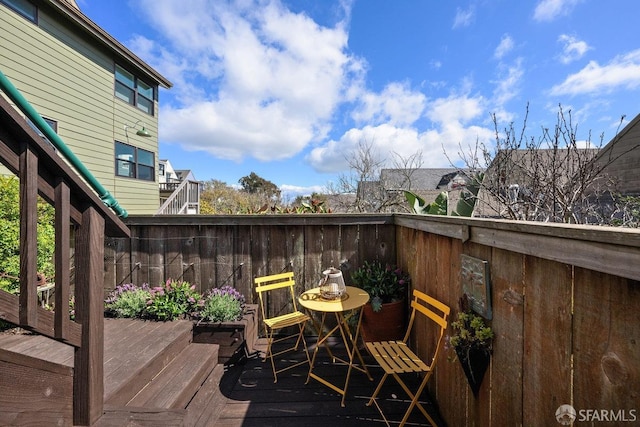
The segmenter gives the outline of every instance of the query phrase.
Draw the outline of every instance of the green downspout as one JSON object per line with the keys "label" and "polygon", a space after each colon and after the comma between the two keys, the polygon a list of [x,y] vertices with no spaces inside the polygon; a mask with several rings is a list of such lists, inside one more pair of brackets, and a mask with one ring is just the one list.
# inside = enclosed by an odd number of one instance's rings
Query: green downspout
{"label": "green downspout", "polygon": [[74,154],[63,141],[43,119],[0,70],[0,87],[5,93],[49,140],[63,155],[96,192],[105,205],[110,208],[121,218],[126,218],[128,214],[119,204],[117,200],[112,196]]}

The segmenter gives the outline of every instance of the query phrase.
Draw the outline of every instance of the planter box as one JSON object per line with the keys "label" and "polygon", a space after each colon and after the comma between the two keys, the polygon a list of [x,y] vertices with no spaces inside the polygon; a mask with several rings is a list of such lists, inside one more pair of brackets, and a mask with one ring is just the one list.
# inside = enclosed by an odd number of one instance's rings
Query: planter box
{"label": "planter box", "polygon": [[226,363],[256,352],[256,343],[258,335],[258,304],[247,304],[245,307],[245,314],[241,320],[232,322],[206,322],[194,323],[193,338],[193,343],[206,343],[219,345],[219,350],[218,363]]}

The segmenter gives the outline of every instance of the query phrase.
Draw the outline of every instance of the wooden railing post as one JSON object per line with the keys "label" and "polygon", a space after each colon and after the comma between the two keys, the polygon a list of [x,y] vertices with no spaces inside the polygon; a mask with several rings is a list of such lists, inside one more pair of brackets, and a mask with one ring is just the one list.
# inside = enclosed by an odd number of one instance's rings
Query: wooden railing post
{"label": "wooden railing post", "polygon": [[68,327],[70,320],[67,308],[69,303],[70,293],[70,195],[70,189],[61,178],[55,188],[55,261],[55,307],[59,307],[60,309],[55,310],[54,329],[55,338],[60,339],[67,339],[69,335]]}
{"label": "wooden railing post", "polygon": [[37,269],[37,219],[38,173],[38,159],[34,152],[25,145],[20,157],[20,221],[20,308],[19,317],[21,326],[35,327],[37,322],[37,289],[36,285]]}
{"label": "wooden railing post", "polygon": [[88,426],[92,424],[102,415],[103,409],[104,380],[103,375],[103,340],[104,334],[103,281],[104,259],[104,240],[105,220],[92,206],[83,212],[82,223],[76,234],[75,268],[76,272],[75,288],[76,304],[75,308],[77,321],[82,324],[81,348],[75,348],[74,371],[74,425]]}

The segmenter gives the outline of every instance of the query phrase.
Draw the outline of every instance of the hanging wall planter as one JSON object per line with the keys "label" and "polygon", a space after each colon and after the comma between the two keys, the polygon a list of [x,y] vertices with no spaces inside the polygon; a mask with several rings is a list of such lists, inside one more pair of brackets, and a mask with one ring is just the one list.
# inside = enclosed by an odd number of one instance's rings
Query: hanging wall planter
{"label": "hanging wall planter", "polygon": [[477,397],[485,373],[489,365],[491,354],[489,348],[463,348],[459,347],[455,349],[457,357],[462,367],[466,377],[474,395]]}
{"label": "hanging wall planter", "polygon": [[467,378],[473,393],[476,398],[483,379],[490,362],[492,343],[494,333],[491,327],[487,326],[484,318],[471,311],[468,306],[467,299],[463,297],[460,302],[461,310],[457,315],[456,320],[451,323],[453,333],[449,338],[449,345],[453,348]]}

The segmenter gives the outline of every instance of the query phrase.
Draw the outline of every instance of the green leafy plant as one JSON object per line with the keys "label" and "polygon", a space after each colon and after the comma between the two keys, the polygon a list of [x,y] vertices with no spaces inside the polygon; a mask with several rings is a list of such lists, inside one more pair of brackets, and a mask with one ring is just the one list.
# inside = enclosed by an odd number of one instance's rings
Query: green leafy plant
{"label": "green leafy plant", "polygon": [[[460,197],[455,208],[451,213],[451,216],[455,216],[472,217],[477,200],[477,196],[484,178],[484,173],[477,173],[472,175],[470,182],[465,187],[460,190]],[[412,212],[417,214],[448,215],[448,191],[441,192],[432,203],[428,203],[422,198],[411,191],[405,190],[404,193],[407,201]]]}
{"label": "green leafy plant", "polygon": [[369,295],[373,311],[377,312],[381,310],[383,304],[402,300],[406,295],[406,290],[410,283],[410,278],[408,274],[396,266],[392,266],[388,264],[384,265],[378,260],[371,262],[365,261],[362,266],[351,274],[352,282],[357,286],[366,291]]}
{"label": "green leafy plant", "polygon": [[116,317],[133,318],[144,317],[148,303],[151,299],[151,292],[149,287],[146,283],[139,287],[133,284],[124,284],[117,287],[110,293],[105,301],[105,310],[107,314]]}
{"label": "green leafy plant", "polygon": [[486,325],[484,318],[470,311],[459,312],[455,321],[450,324],[455,333],[449,337],[449,344],[454,348],[490,348],[494,334],[492,328]]}
{"label": "green leafy plant", "polygon": [[147,307],[145,311],[146,316],[152,319],[164,321],[173,320],[181,317],[190,316],[197,310],[201,295],[195,290],[195,286],[183,281],[174,281],[170,279],[162,286],[155,287],[150,289],[151,298],[147,302]]}
{"label": "green leafy plant", "polygon": [[438,215],[447,215],[448,205],[448,193],[444,191],[438,194],[434,202],[428,203],[422,198],[413,192],[405,190],[404,193],[406,198],[413,213],[427,215],[425,214]]}
{"label": "green leafy plant", "polygon": [[202,308],[194,314],[202,321],[211,322],[226,322],[238,320],[242,318],[244,310],[245,297],[235,289],[229,286],[222,286],[224,287],[211,289],[205,296]]}
{"label": "green leafy plant", "polygon": [[[12,293],[19,293],[20,262],[20,241],[19,237],[20,231],[19,180],[14,176],[0,176],[0,289]],[[55,273],[53,261],[53,255],[55,247],[55,231],[54,222],[55,212],[54,207],[39,197],[37,207],[38,212],[37,239],[37,271],[48,277],[53,277]]]}

